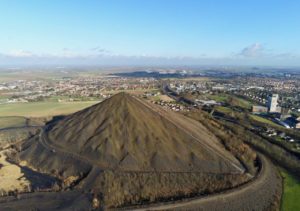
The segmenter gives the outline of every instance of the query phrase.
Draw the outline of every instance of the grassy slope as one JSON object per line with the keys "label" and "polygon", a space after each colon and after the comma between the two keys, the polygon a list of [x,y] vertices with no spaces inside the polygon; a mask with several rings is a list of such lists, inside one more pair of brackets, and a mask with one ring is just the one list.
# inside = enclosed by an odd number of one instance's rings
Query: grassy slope
{"label": "grassy slope", "polygon": [[282,209],[283,211],[296,210],[300,210],[300,205],[299,201],[300,195],[300,181],[290,174],[285,171],[286,170],[281,170],[281,175],[283,176],[284,180],[284,189],[282,205]]}
{"label": "grassy slope", "polygon": [[0,116],[18,116],[35,117],[52,116],[56,115],[73,113],[74,112],[90,106],[98,102],[96,101],[89,101],[85,102],[44,102],[24,103],[6,104],[0,105]]}

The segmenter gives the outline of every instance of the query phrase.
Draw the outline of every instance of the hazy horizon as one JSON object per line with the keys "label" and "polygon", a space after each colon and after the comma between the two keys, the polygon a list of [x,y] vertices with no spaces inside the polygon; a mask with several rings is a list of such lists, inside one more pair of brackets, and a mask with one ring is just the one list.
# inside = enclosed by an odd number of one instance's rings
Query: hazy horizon
{"label": "hazy horizon", "polygon": [[54,0],[54,1],[41,2],[34,0],[25,1],[1,1],[0,24],[1,28],[0,41],[0,66],[59,65],[123,66],[180,65],[270,66],[275,67],[289,66],[293,67],[300,66],[300,32],[297,21],[300,17],[298,10],[300,2],[264,1],[209,1],[178,1],[166,0],[140,1],[136,0],[120,1],[97,1],[93,0],[72,2]]}

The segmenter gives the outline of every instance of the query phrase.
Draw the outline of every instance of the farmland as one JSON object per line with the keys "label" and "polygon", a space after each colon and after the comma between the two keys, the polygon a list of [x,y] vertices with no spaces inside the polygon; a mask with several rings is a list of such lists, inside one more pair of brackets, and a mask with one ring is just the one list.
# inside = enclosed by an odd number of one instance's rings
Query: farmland
{"label": "farmland", "polygon": [[9,116],[14,116],[35,117],[39,117],[50,116],[66,114],[72,113],[82,109],[90,106],[98,102],[99,101],[83,101],[81,102],[42,102],[22,103],[4,104],[0,105],[0,117]]}
{"label": "farmland", "polygon": [[5,128],[17,127],[21,127],[26,125],[26,118],[22,117],[17,117],[14,116],[10,117],[0,117],[0,129]]}

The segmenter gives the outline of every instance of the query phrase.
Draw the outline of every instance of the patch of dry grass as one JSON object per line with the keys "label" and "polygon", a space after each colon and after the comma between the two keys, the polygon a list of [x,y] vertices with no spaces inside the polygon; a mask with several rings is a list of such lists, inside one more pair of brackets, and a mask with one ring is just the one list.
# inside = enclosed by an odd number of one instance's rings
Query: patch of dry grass
{"label": "patch of dry grass", "polygon": [[5,151],[1,151],[0,156],[0,166],[1,164],[0,173],[0,193],[9,193],[7,192],[18,190],[18,192],[23,192],[28,190],[30,186],[30,182],[25,178],[23,173],[21,172],[21,168],[18,166],[7,161],[6,160],[6,154],[7,150]]}

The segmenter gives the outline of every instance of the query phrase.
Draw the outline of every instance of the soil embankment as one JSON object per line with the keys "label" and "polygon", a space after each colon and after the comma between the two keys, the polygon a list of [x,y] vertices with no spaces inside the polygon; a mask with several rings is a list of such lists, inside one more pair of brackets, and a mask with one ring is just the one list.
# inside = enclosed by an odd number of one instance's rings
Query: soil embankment
{"label": "soil embankment", "polygon": [[166,204],[162,205],[155,205],[142,208],[138,208],[134,209],[134,207],[128,208],[128,210],[197,210],[234,210],[239,211],[246,210],[244,211],[257,210],[276,210],[279,206],[282,188],[282,183],[281,178],[276,169],[273,165],[268,159],[261,155],[260,158],[262,162],[262,168],[257,177],[250,182],[238,188],[227,191],[223,193],[218,194],[210,195],[206,197],[196,198],[192,200],[182,202]]}

